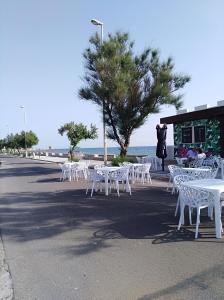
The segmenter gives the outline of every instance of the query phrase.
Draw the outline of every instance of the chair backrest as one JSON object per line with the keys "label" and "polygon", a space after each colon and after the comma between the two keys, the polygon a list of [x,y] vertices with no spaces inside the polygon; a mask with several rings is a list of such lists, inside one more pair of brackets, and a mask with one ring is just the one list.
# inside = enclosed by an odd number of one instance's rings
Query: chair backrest
{"label": "chair backrest", "polygon": [[176,165],[168,165],[168,169],[170,173],[170,175],[173,179],[176,175],[181,175],[182,173],[183,172],[181,167]]}
{"label": "chair backrest", "polygon": [[201,189],[180,185],[179,188],[180,198],[182,202],[186,205],[188,205],[191,207],[196,207],[206,205],[206,206],[212,204],[214,201],[212,195],[207,191]]}
{"label": "chair backrest", "polygon": [[176,175],[174,178],[174,183],[178,190],[179,190],[179,188],[183,182],[185,182],[190,181],[196,179],[192,176],[187,175],[181,174],[183,175]]}
{"label": "chair backrest", "polygon": [[142,158],[141,157],[137,157],[136,155],[136,159],[138,163],[141,163],[142,162]]}
{"label": "chair backrest", "polygon": [[122,162],[124,163],[119,163],[119,166],[124,167],[122,166],[131,167],[132,165],[132,163],[130,162]]}
{"label": "chair backrest", "polygon": [[199,168],[201,169],[210,169],[211,171],[212,167],[207,165],[204,165]]}
{"label": "chair backrest", "polygon": [[80,162],[82,163],[77,163],[75,168],[78,170],[86,170],[88,167],[85,162]]}
{"label": "chair backrest", "polygon": [[196,159],[190,163],[190,167],[201,167],[203,165],[204,159],[205,158],[200,158]]}
{"label": "chair backrest", "polygon": [[98,164],[94,166],[94,169],[99,169],[105,166],[103,165],[105,164]]}
{"label": "chair backrest", "polygon": [[221,157],[215,156],[214,157],[214,166],[218,166],[216,167],[220,168],[222,164],[222,160]]}
{"label": "chair backrest", "polygon": [[61,170],[63,171],[70,170],[71,169],[71,165],[66,163],[65,163],[61,165]]}
{"label": "chair backrest", "polygon": [[178,165],[183,165],[182,159],[178,157],[175,157],[175,159]]}
{"label": "chair backrest", "polygon": [[215,168],[213,168],[210,173],[211,178],[210,176],[210,178],[215,179],[218,173],[219,167]]}
{"label": "chair backrest", "polygon": [[116,180],[120,181],[124,180],[128,180],[129,174],[129,168],[125,167],[123,167],[115,171],[111,172],[110,177],[112,180]]}
{"label": "chair backrest", "polygon": [[143,173],[149,173],[149,171],[151,167],[151,163],[147,163],[142,166],[140,168]]}
{"label": "chair backrest", "polygon": [[87,178],[89,181],[93,181],[98,179],[102,179],[103,175],[101,174],[99,170],[95,169],[87,169]]}
{"label": "chair backrest", "polygon": [[212,157],[205,158],[203,162],[203,165],[214,167],[216,160],[216,158],[214,156],[210,156]]}

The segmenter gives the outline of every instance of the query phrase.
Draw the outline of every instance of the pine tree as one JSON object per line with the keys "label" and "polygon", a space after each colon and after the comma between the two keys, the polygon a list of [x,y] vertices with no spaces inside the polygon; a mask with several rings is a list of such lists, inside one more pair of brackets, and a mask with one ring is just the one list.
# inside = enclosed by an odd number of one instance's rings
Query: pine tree
{"label": "pine tree", "polygon": [[134,42],[130,41],[128,34],[118,32],[113,35],[109,34],[107,40],[101,45],[98,33],[90,39],[90,48],[86,49],[84,53],[85,65],[86,72],[84,78],[85,86],[79,90],[79,95],[81,99],[92,101],[101,108],[104,112],[108,138],[117,141],[120,147],[120,155],[126,156],[131,136],[134,131],[144,124],[149,115],[160,111],[160,107],[165,104],[174,105],[178,110],[182,105],[182,95],[176,92],[183,87],[190,80],[189,76],[174,73],[174,64],[171,58],[161,62],[158,50],[149,48],[145,50],[139,55],[135,55],[133,51]]}

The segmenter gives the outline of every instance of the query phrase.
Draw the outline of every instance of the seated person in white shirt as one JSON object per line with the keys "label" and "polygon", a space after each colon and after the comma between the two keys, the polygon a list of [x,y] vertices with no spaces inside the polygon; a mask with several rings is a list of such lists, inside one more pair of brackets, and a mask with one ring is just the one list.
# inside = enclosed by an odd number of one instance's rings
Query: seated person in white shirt
{"label": "seated person in white shirt", "polygon": [[206,155],[201,148],[197,148],[199,149],[196,151],[198,151],[197,158],[198,159],[205,159],[206,157]]}

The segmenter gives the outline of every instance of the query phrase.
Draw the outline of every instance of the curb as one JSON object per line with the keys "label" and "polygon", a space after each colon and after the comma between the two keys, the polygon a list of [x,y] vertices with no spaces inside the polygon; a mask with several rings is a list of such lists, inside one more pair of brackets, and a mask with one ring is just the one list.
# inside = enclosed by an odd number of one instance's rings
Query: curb
{"label": "curb", "polygon": [[5,252],[2,239],[1,232],[0,233],[0,300],[12,300],[13,298],[13,287],[12,280],[8,265],[6,262],[5,257]]}

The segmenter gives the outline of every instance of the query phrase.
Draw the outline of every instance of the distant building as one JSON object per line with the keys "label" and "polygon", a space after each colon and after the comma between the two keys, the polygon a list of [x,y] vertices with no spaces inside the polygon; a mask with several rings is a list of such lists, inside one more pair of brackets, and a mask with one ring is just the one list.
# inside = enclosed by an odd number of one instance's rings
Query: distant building
{"label": "distant building", "polygon": [[176,115],[163,118],[160,119],[160,123],[173,124],[174,134],[174,147],[177,148],[180,144],[184,144],[186,148],[193,147],[201,147],[205,151],[211,151],[215,154],[224,157],[224,101],[218,101],[217,106],[209,108],[205,105],[200,106],[196,107],[194,111],[188,112],[187,110],[183,110],[179,111]]}

